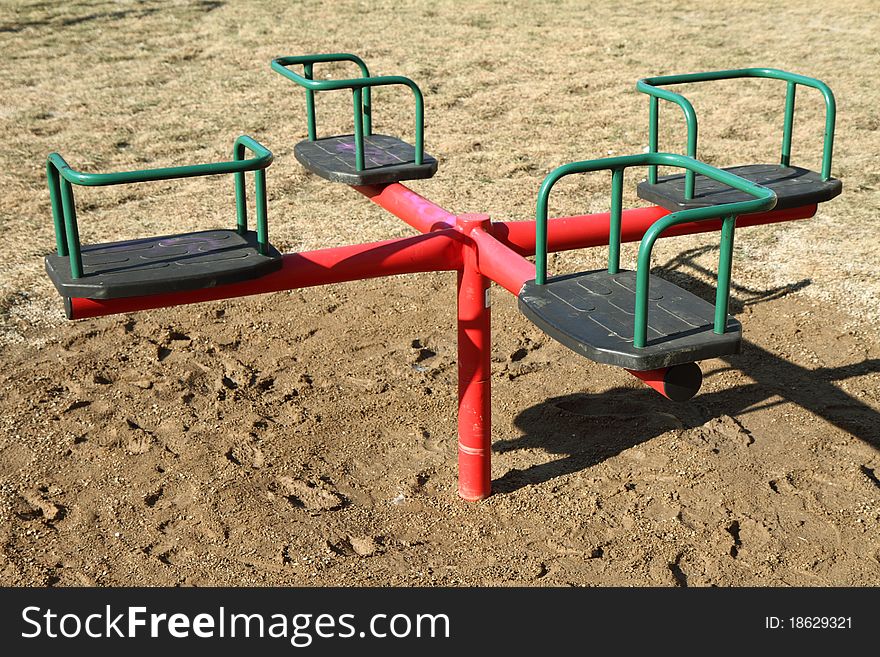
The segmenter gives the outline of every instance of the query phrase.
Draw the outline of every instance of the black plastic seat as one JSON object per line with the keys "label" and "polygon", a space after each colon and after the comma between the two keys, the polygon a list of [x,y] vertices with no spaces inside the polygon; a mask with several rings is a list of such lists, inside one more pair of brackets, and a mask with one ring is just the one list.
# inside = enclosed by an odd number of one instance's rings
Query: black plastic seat
{"label": "black plastic seat", "polygon": [[[775,164],[753,164],[724,168],[723,170],[773,190],[777,196],[776,210],[807,206],[831,200],[842,192],[842,184],[840,180],[833,178],[823,181],[820,174],[800,167]],[[644,200],[672,211],[717,205],[748,200],[753,197],[715,180],[699,175],[695,176],[695,191],[693,199],[685,199],[685,173],[659,177],[655,185],[644,181],[638,184],[638,196]]]}
{"label": "black plastic seat", "polygon": [[[46,166],[56,239],[56,253],[45,257],[45,267],[52,282],[64,298],[109,299],[142,296],[209,288],[259,277],[281,268],[284,258],[268,241],[267,203],[265,170],[273,160],[272,153],[250,137],[243,135],[234,140],[232,161],[108,173],[85,173],[72,169],[59,153],[49,154]],[[96,187],[216,175],[235,174],[236,226],[234,230],[218,229],[87,245],[80,244],[78,223],[73,185]],[[247,195],[244,186],[246,172],[253,172],[255,183],[256,231],[248,231]],[[245,159],[246,150],[253,153],[253,158]]]}
{"label": "black plastic seat", "polygon": [[256,278],[276,270],[282,266],[281,254],[270,245],[266,256],[259,253],[256,232],[249,231],[242,235],[235,230],[209,230],[189,233],[82,246],[83,277],[72,278],[69,257],[52,254],[45,257],[46,270],[61,295],[67,297],[106,299],[137,296],[206,288]]}
{"label": "black plastic seat", "polygon": [[313,141],[305,140],[297,144],[294,151],[296,159],[308,170],[328,180],[353,185],[368,185],[389,183],[407,180],[430,178],[437,172],[438,161],[425,152],[422,164],[415,164],[415,147],[395,137],[381,134],[364,135],[364,170],[358,171],[356,167],[354,135],[348,135],[320,138]]}
{"label": "black plastic seat", "polygon": [[545,285],[538,285],[533,281],[526,282],[518,297],[520,310],[543,331],[572,350],[595,361],[638,371],[655,369],[738,353],[741,347],[742,329],[740,322],[728,316],[725,334],[713,333],[714,305],[659,277],[650,276],[647,345],[639,350],[633,346],[633,337],[636,279],[635,271],[625,271],[611,275],[606,269],[548,278]]}
{"label": "black plastic seat", "polygon": [[[358,186],[384,184],[432,177],[437,171],[438,161],[424,152],[424,103],[421,91],[415,82],[403,76],[386,76],[372,77],[366,64],[359,56],[349,53],[328,53],[314,55],[278,57],[272,61],[271,68],[306,90],[306,112],[308,127],[308,139],[295,145],[295,157],[306,169],[330,181]],[[415,146],[396,137],[372,133],[373,111],[371,89],[387,86],[405,86],[412,92],[415,106]],[[352,90],[354,130],[360,138],[356,140],[354,134],[348,134],[319,138],[316,124],[315,101],[316,91]],[[314,65],[329,62],[352,62],[360,68],[360,77],[340,80],[336,79],[314,80]],[[301,74],[289,67],[303,66]]]}

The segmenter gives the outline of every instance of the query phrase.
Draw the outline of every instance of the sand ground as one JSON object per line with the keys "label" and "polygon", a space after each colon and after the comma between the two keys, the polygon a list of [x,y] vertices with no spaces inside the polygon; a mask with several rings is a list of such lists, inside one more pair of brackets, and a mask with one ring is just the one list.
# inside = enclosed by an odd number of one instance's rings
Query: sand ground
{"label": "sand ground", "polygon": [[[0,583],[12,585],[806,585],[880,585],[880,354],[876,233],[880,226],[880,120],[870,75],[880,67],[876,2],[617,2],[337,2],[321,4],[201,1],[96,2],[6,2],[0,5],[0,125],[6,138],[0,157],[0,227],[5,235],[0,282]],[[379,74],[405,74],[425,92],[427,150],[441,161],[438,175],[410,186],[453,213],[488,211],[495,220],[529,220],[540,181],[555,166],[573,160],[640,152],[646,144],[647,101],[633,86],[644,75],[768,65],[822,78],[836,91],[839,109],[834,171],[845,191],[808,221],[738,231],[731,310],[745,325],[743,354],[703,363],[705,388],[686,405],[667,402],[624,372],[579,359],[528,323],[505,290],[493,289],[494,491],[490,500],[470,505],[455,497],[455,282],[452,274],[423,274],[68,323],[41,261],[54,245],[43,167],[47,153],[59,151],[79,170],[106,171],[227,159],[234,137],[249,133],[276,153],[268,178],[272,243],[282,250],[304,250],[413,234],[411,229],[349,189],[305,173],[293,157],[293,145],[305,136],[304,94],[267,67],[274,55],[355,51]],[[76,191],[83,243],[233,224],[232,186],[229,177]],[[784,84],[741,80],[693,90],[701,124],[701,158],[719,166],[776,159],[781,139]],[[654,251],[658,273],[710,299],[717,235],[662,240]],[[818,168],[823,110],[818,93],[798,94],[793,162]],[[592,176],[561,184],[553,200],[555,216],[607,209],[607,178]],[[384,90],[376,94],[376,130],[411,137],[412,106],[404,91]],[[344,94],[319,95],[318,126],[326,134],[350,130],[350,98]],[[556,255],[553,270],[574,271],[601,264],[602,248]],[[678,110],[663,107],[661,149],[681,150],[684,133]],[[627,206],[636,205],[634,175],[628,179]],[[320,71],[337,77],[348,69],[329,65]]]}

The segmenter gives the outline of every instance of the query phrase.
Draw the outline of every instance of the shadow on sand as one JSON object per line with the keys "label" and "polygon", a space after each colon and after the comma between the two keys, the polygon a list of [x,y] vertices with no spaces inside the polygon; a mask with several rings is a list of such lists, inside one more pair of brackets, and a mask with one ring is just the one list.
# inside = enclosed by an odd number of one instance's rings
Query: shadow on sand
{"label": "shadow on sand", "polygon": [[[583,393],[552,398],[526,409],[514,421],[524,435],[514,439],[495,441],[492,449],[497,452],[534,448],[560,455],[559,459],[522,470],[513,470],[493,482],[493,492],[504,493],[582,470],[675,428],[693,428],[721,415],[738,416],[786,403],[793,403],[880,450],[880,413],[835,385],[838,381],[880,371],[880,359],[871,359],[838,367],[809,369],[788,361],[744,339],[742,353],[724,359],[730,368],[745,372],[755,383],[697,396],[690,402],[676,404],[647,389],[617,388],[597,394]],[[688,268],[713,278],[714,274],[697,265],[693,260],[713,247],[705,247],[683,253],[656,273],[708,300],[714,300],[714,289],[682,271]],[[808,279],[789,286],[765,290],[755,290],[735,284],[731,287],[730,310],[737,315],[747,306],[778,298],[809,285]]]}

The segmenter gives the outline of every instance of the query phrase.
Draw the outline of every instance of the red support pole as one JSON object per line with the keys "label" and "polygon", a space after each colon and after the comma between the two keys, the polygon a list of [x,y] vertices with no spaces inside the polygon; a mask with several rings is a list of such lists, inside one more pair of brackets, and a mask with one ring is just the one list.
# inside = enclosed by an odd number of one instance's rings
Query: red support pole
{"label": "red support pole", "polygon": [[[459,411],[458,416],[459,496],[468,501],[479,501],[491,494],[491,333],[489,298],[490,280],[478,272],[477,247],[472,243],[463,247],[463,267],[458,273],[458,383]],[[489,225],[488,215],[466,215],[459,218],[458,228],[467,234],[479,226]]]}

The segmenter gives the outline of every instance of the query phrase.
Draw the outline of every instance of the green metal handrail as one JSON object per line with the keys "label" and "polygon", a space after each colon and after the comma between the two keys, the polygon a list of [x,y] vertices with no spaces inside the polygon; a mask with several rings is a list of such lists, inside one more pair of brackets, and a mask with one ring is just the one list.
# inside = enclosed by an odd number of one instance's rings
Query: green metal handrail
{"label": "green metal handrail", "polygon": [[[60,154],[54,152],[48,156],[46,166],[58,255],[70,257],[71,275],[74,279],[83,277],[83,268],[77,218],[72,185],[89,186],[104,186],[234,173],[237,217],[237,231],[242,235],[247,229],[247,214],[244,184],[244,172],[255,171],[256,204],[258,247],[261,254],[266,255],[268,251],[268,236],[265,170],[273,161],[273,153],[250,137],[242,135],[236,139],[233,149],[233,161],[109,173],[86,173],[73,170]],[[245,150],[250,150],[256,156],[250,159],[244,159]]]}
{"label": "green metal handrail", "polygon": [[[658,86],[740,78],[767,78],[787,81],[787,87],[784,117],[782,150],[780,161],[783,166],[790,166],[791,146],[796,86],[801,85],[818,89],[824,97],[826,109],[822,165],[821,175],[824,181],[830,179],[836,112],[836,103],[832,90],[820,80],[772,68],[748,68],[710,72],[652,77],[639,80],[636,86],[638,90],[649,95],[649,153],[656,153],[658,148],[658,98],[678,104],[684,112],[687,125],[687,155],[696,159],[698,127],[696,114],[692,105],[683,95],[664,89]],[[685,199],[692,199],[695,192],[695,173],[688,170],[685,181]],[[648,173],[649,184],[657,184],[657,166],[651,166]]]}
{"label": "green metal handrail", "polygon": [[[356,169],[360,171],[364,170],[364,135],[372,135],[372,108],[370,96],[370,88],[379,86],[400,85],[409,87],[413,93],[415,101],[415,165],[422,165],[424,156],[424,103],[422,94],[417,84],[410,79],[402,76],[386,76],[370,77],[366,64],[356,55],[344,53],[302,56],[287,56],[274,59],[271,63],[272,69],[306,89],[309,138],[311,142],[317,139],[315,120],[314,92],[344,89],[351,89],[353,96]],[[363,77],[354,79],[315,81],[313,77],[313,65],[317,62],[348,61],[355,62],[360,67]],[[303,65],[305,75],[300,75],[285,67],[299,64]]]}
{"label": "green metal handrail", "polygon": [[609,237],[608,271],[613,274],[619,272],[621,233],[623,180],[624,169],[636,166],[674,166],[701,174],[756,197],[750,200],[684,210],[666,215],[651,225],[642,238],[638,254],[634,328],[634,347],[641,348],[646,347],[650,260],[654,243],[667,228],[682,223],[723,217],[713,331],[722,335],[726,329],[735,220],[738,215],[770,210],[775,206],[776,196],[773,191],[728,172],[713,167],[690,157],[666,153],[650,153],[576,162],[557,167],[547,175],[539,189],[536,213],[536,285],[547,284],[547,232],[549,195],[552,188],[563,177],[574,174],[604,170],[612,170],[612,192]]}
{"label": "green metal handrail", "polygon": [[[299,84],[301,79],[313,81],[313,67],[315,63],[350,61],[358,65],[363,78],[370,78],[369,70],[365,62],[356,55],[348,53],[334,53],[332,54],[319,54],[313,55],[284,57],[273,60],[271,65],[273,69]],[[309,140],[313,141],[317,139],[316,132],[314,89],[304,85],[306,89],[307,113]],[[368,135],[372,134],[371,125],[371,105],[370,90],[368,86],[364,91],[363,100],[363,122],[364,132]],[[286,68],[288,65],[303,64],[304,76],[300,76]]]}

